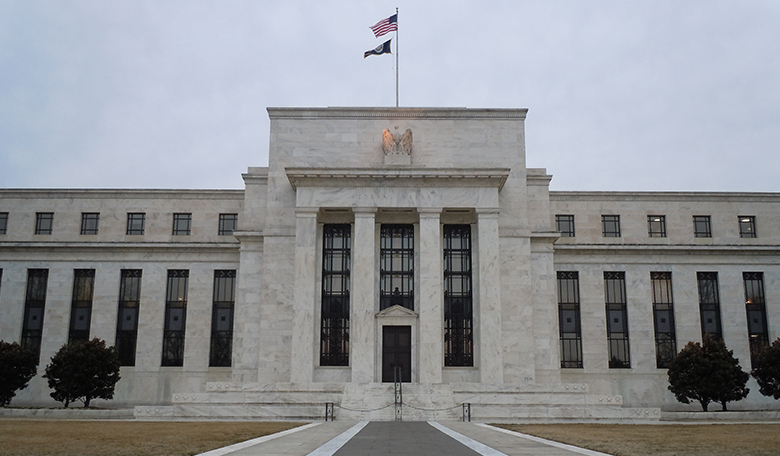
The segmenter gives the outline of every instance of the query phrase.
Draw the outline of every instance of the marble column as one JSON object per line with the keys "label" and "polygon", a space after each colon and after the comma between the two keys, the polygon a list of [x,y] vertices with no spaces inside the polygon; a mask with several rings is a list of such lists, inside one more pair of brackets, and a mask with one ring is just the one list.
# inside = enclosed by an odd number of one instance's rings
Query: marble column
{"label": "marble column", "polygon": [[300,208],[296,209],[296,219],[294,273],[295,279],[293,307],[291,370],[291,381],[295,383],[308,383],[313,381],[315,345],[314,335],[315,331],[315,324],[314,320],[315,310],[316,270],[317,208]]}
{"label": "marble column", "polygon": [[476,281],[478,301],[479,357],[480,379],[482,383],[503,383],[503,364],[501,336],[501,311],[500,280],[499,239],[498,230],[499,208],[477,208],[478,222],[477,228],[478,234],[478,277]]}
{"label": "marble column", "polygon": [[375,322],[376,304],[376,296],[375,273],[376,267],[375,220],[376,208],[353,208],[355,218],[352,251],[350,319],[350,359],[352,378],[352,383],[370,383],[375,381],[375,362],[376,326]]}
{"label": "marble column", "polygon": [[442,383],[443,349],[443,281],[442,277],[443,261],[440,220],[441,208],[418,209],[419,216],[420,256],[420,278],[419,291],[420,295],[419,322],[419,383]]}

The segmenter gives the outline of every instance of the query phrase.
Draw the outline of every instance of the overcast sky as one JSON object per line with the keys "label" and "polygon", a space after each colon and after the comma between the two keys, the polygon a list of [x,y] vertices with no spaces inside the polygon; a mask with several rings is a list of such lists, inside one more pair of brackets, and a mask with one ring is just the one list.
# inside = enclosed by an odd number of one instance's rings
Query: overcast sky
{"label": "overcast sky", "polygon": [[267,166],[269,123],[265,107],[395,106],[395,57],[386,55],[363,58],[363,53],[381,43],[367,27],[399,10],[401,107],[529,108],[526,124],[528,167],[546,167],[555,190],[655,190],[780,191],[780,1],[695,0],[609,1],[406,1],[139,1],[31,1],[0,0],[0,187],[131,188],[243,188],[240,175],[250,166]]}

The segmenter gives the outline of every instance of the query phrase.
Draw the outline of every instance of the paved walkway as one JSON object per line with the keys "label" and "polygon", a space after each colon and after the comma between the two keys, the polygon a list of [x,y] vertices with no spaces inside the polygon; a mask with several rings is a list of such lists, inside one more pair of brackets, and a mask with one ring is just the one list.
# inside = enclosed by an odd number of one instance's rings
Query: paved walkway
{"label": "paved walkway", "polygon": [[602,453],[553,442],[477,423],[446,422],[373,422],[338,421],[334,422],[316,422],[297,428],[204,453],[198,456],[384,456],[404,455],[451,456],[609,456]]}

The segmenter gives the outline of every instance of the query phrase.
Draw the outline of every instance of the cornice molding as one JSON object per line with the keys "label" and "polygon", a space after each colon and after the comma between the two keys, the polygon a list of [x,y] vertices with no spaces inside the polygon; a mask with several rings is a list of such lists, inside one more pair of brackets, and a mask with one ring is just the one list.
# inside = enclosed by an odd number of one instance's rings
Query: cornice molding
{"label": "cornice molding", "polygon": [[298,108],[268,107],[267,111],[271,119],[368,119],[458,119],[477,120],[481,119],[500,120],[522,120],[526,118],[528,108],[510,109],[481,109],[459,108],[402,108],[380,107],[338,107],[316,108]]}
{"label": "cornice molding", "polygon": [[191,199],[204,200],[244,200],[244,190],[218,189],[207,190],[187,189],[183,190],[167,189],[53,189],[0,189],[0,199],[9,198],[29,199],[33,198],[38,199],[42,198],[53,199],[71,199],[75,198],[90,199],[176,199],[187,200]]}
{"label": "cornice molding", "polygon": [[756,192],[752,193],[744,192],[625,192],[556,191],[550,191],[550,201],[659,201],[711,201],[720,202],[729,201],[752,202],[770,202],[775,203],[780,202],[780,192]]}
{"label": "cornice molding", "polygon": [[300,187],[439,187],[497,188],[500,192],[510,173],[510,168],[425,168],[403,167],[361,168],[306,168],[293,167],[284,169],[294,190]]}

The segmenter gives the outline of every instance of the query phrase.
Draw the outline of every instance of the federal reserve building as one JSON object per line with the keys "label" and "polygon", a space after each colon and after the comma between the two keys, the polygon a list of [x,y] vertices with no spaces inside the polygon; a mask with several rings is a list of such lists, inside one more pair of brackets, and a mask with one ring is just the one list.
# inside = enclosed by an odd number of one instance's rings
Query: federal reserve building
{"label": "federal reserve building", "polygon": [[[270,108],[269,166],[246,168],[241,190],[0,189],[0,339],[35,350],[39,357],[38,374],[10,405],[56,407],[42,373],[62,344],[99,337],[115,347],[123,368],[113,401],[94,401],[98,407],[133,408],[136,417],[162,418],[311,419],[394,419],[400,384],[405,419],[460,419],[466,408],[474,420],[658,420],[663,411],[697,410],[700,406],[679,404],[668,390],[667,368],[679,349],[708,333],[722,338],[748,373],[755,354],[780,336],[780,193],[549,191],[554,170],[525,167],[525,109],[406,108]],[[730,405],[735,411],[778,408],[777,402],[760,394],[754,379],[748,398]]]}

